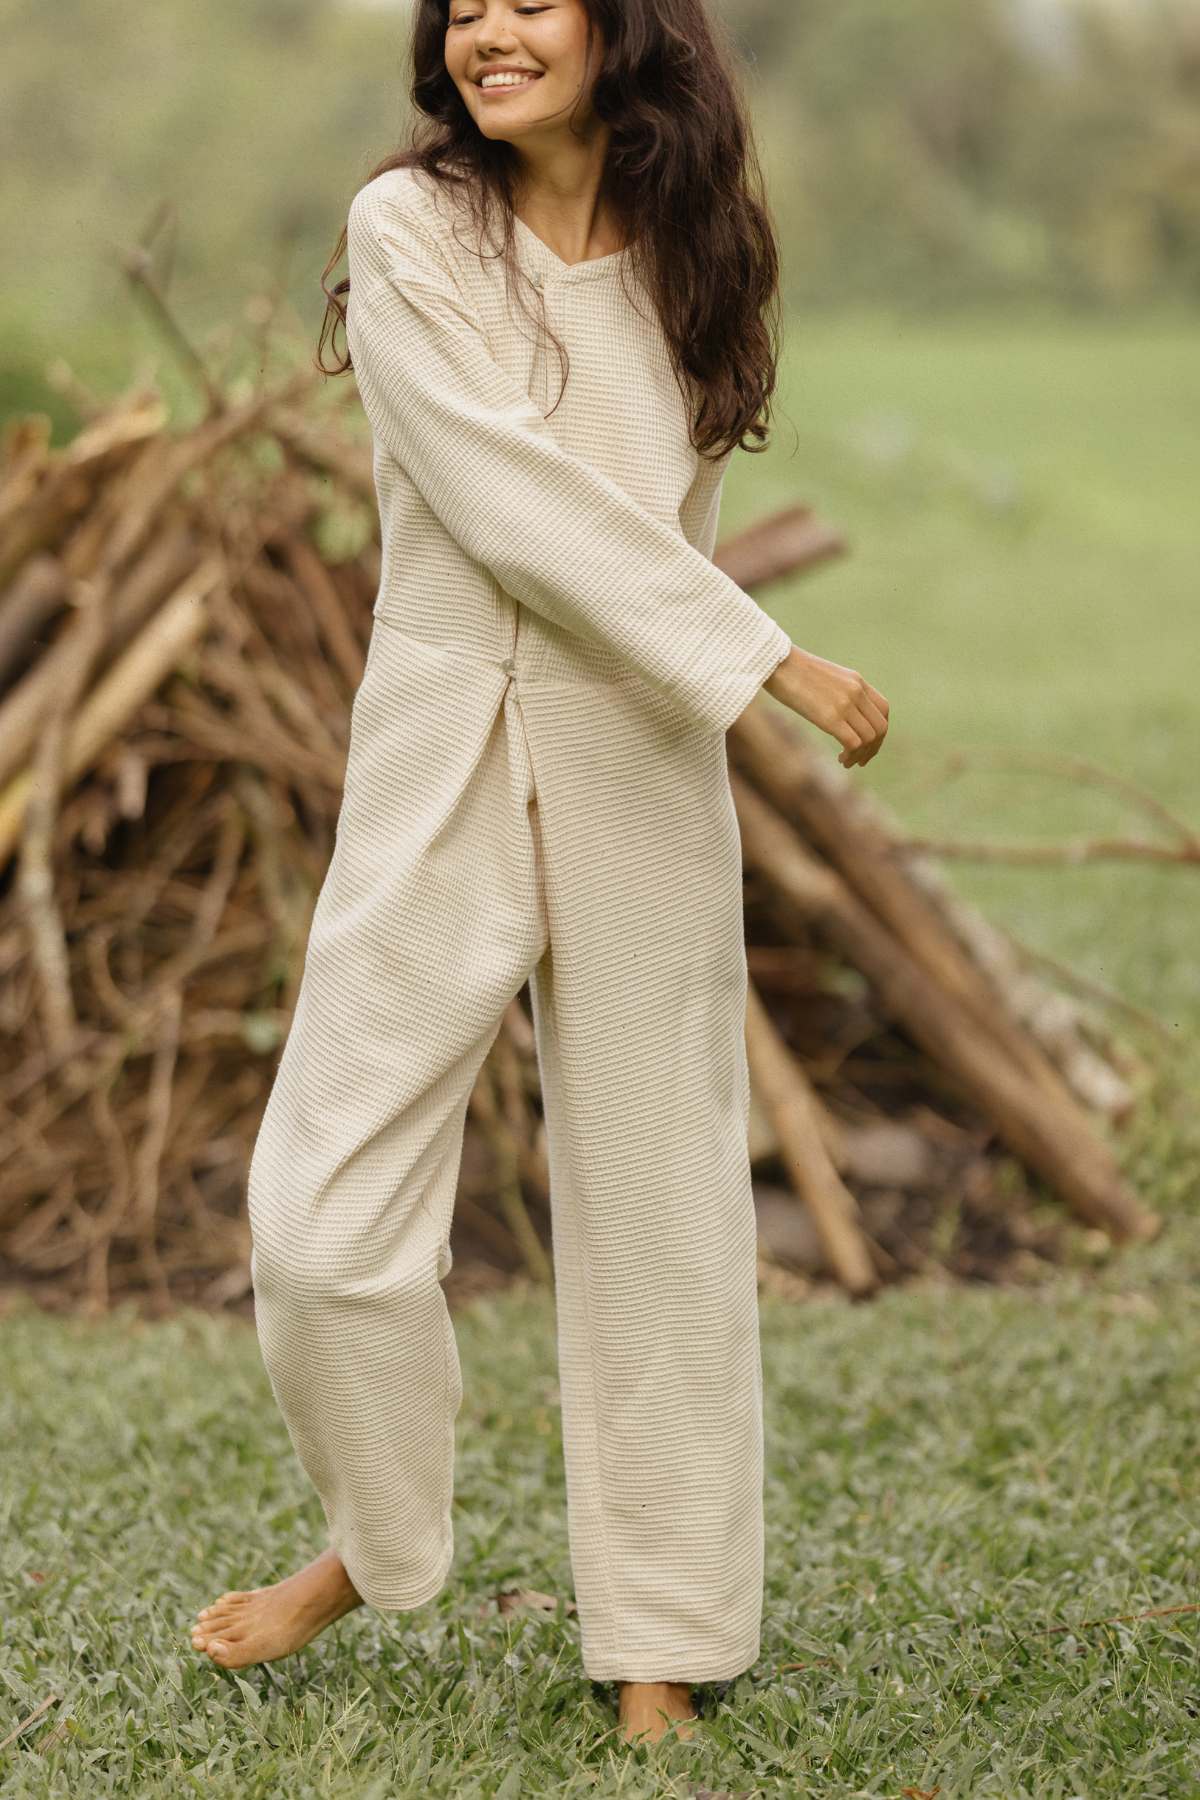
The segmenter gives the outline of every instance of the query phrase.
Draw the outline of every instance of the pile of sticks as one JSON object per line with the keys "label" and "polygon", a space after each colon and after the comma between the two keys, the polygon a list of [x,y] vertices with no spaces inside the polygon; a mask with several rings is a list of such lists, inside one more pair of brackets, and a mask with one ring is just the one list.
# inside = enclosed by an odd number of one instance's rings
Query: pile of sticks
{"label": "pile of sticks", "polygon": [[[350,378],[332,400],[304,373],[235,401],[213,390],[198,424],[173,427],[153,386],[92,409],[68,446],[54,450],[40,415],[10,424],[0,457],[0,1280],[32,1287],[46,1304],[101,1309],[130,1296],[153,1312],[180,1302],[245,1306],[250,1286],[244,1176],[296,995],[312,908],[334,845],[352,699],[361,677],[380,570],[370,455]],[[909,1253],[951,1193],[991,1221],[1022,1209],[994,1172],[1015,1165],[1115,1240],[1152,1235],[1158,1223],[1123,1183],[1108,1139],[1130,1107],[1130,1059],[1073,1006],[1052,1006],[1006,943],[960,903],[794,718],[763,695],[730,732],[730,764],[745,849],[754,1162],[759,1184],[764,1268],[805,1267],[860,1295],[929,1257]],[[548,1176],[527,992],[513,1001],[471,1098],[455,1222],[457,1271],[550,1276]],[[839,536],[796,505],[721,545],[716,559],[751,592],[843,551]]]}

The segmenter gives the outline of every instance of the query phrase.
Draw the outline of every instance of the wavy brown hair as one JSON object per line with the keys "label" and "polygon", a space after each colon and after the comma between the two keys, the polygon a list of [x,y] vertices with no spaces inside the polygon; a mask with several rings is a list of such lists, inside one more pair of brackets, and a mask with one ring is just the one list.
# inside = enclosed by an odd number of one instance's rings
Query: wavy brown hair
{"label": "wavy brown hair", "polygon": [[[604,47],[592,94],[594,112],[611,128],[602,189],[630,249],[630,260],[657,308],[677,380],[691,401],[693,446],[704,455],[765,448],[779,346],[779,253],[732,43],[703,0],[581,0],[588,18],[589,53],[597,33]],[[416,113],[409,145],[378,162],[367,180],[395,167],[418,167],[440,182],[458,186],[482,232],[499,209],[506,273],[510,283],[515,264],[512,219],[518,161],[513,145],[480,134],[443,62],[449,0],[416,0],[412,27],[410,96]],[[349,352],[331,369],[321,359],[326,337],[344,325],[348,276],[329,289],[325,281],[345,253],[346,227],[321,277],[326,300],[316,364],[325,374],[343,373],[352,366]]]}

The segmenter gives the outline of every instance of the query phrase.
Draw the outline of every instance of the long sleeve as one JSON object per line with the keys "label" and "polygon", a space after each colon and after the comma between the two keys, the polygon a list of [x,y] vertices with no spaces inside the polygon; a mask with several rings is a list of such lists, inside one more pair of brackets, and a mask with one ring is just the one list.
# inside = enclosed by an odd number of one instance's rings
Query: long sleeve
{"label": "long sleeve", "polygon": [[709,560],[713,557],[717,539],[724,479],[729,459],[728,455],[716,462],[706,458],[700,460],[696,474],[680,511],[680,517],[689,541]]}
{"label": "long sleeve", "polygon": [[[379,177],[358,191],[349,210],[346,242],[350,273],[346,334],[362,403],[376,439],[395,457],[446,531],[515,598],[561,627],[613,648],[630,667],[671,696],[696,722],[724,731],[792,646],[786,633],[757,603],[681,534],[639,505],[607,475],[562,448],[534,403],[489,351],[484,331],[411,184]],[[719,493],[709,496],[704,515],[714,534]]]}

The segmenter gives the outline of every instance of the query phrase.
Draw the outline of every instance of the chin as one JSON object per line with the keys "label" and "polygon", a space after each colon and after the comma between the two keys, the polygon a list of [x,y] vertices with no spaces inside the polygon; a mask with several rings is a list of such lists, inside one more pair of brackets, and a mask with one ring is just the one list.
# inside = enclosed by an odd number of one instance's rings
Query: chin
{"label": "chin", "polygon": [[502,130],[494,126],[489,129],[487,125],[477,121],[481,135],[495,141],[515,141],[535,127],[536,122],[524,126],[516,125],[510,125]]}

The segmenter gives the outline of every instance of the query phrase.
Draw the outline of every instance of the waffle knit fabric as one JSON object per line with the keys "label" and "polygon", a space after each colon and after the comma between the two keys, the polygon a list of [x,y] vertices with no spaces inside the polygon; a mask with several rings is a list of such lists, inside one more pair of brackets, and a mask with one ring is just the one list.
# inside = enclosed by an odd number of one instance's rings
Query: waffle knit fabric
{"label": "waffle knit fabric", "polygon": [[383,559],[366,666],[355,700],[336,845],[315,906],[295,1011],[252,1156],[248,1192],[257,1331],[272,1388],[351,1580],[371,1607],[412,1609],[438,1593],[451,1570],[455,1430],[463,1383],[443,1287],[468,1096],[507,1006],[528,978],[547,1131],[569,1542],[585,1673],[594,1680],[709,1682],[739,1675],[759,1656],[763,1576],[762,1393],[748,1115],[740,843],[723,735],[791,645],[782,628],[711,561],[725,464],[696,454],[662,330],[624,251],[570,265],[517,220],[519,269],[571,359],[559,406],[559,358],[507,295],[501,259],[473,236],[460,200],[417,171],[399,168],[369,180],[350,204],[347,340],[373,440]]}

